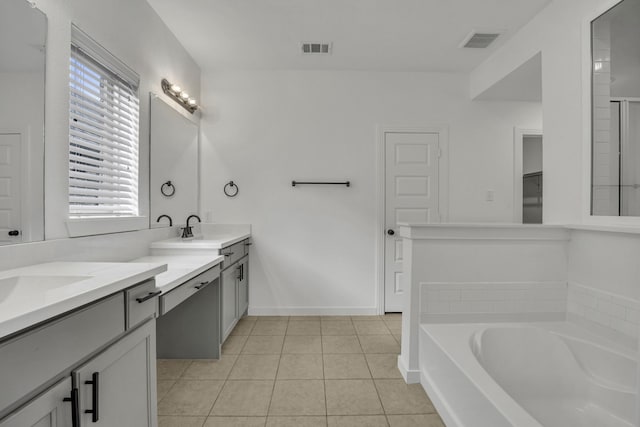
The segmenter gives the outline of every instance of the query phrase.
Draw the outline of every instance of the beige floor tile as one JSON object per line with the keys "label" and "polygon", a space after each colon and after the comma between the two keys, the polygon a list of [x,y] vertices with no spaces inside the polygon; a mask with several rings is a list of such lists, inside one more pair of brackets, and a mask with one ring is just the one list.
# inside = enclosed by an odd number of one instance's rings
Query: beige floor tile
{"label": "beige floor tile", "polygon": [[300,335],[313,336],[320,335],[320,321],[290,321],[286,331],[286,335]]}
{"label": "beige floor tile", "polygon": [[402,377],[397,366],[398,360],[398,354],[366,354],[366,358],[369,368],[374,379],[401,379]]}
{"label": "beige floor tile", "polygon": [[322,341],[323,353],[330,354],[363,353],[357,336],[353,335],[351,336],[323,336]]}
{"label": "beige floor tile", "polygon": [[322,322],[329,321],[349,321],[351,320],[351,316],[321,316],[321,320]]}
{"label": "beige floor tile", "polygon": [[371,416],[328,416],[328,427],[389,427],[385,415],[373,415]]}
{"label": "beige floor tile", "polygon": [[267,415],[272,394],[274,381],[260,380],[262,381],[234,381],[228,380],[225,384],[219,396],[214,405],[210,415],[221,416],[265,416]]}
{"label": "beige floor tile", "polygon": [[305,354],[322,353],[322,342],[320,336],[286,336],[283,349],[283,354]]}
{"label": "beige floor tile", "polygon": [[159,402],[169,391],[174,384],[175,384],[176,380],[158,380],[157,383],[157,401]]}
{"label": "beige floor tile", "polygon": [[240,321],[250,321],[254,322],[257,321],[258,317],[259,316],[245,316],[241,318]]}
{"label": "beige floor tile", "polygon": [[289,321],[319,321],[321,318],[321,316],[315,316],[312,315],[308,316],[291,316],[289,317]]}
{"label": "beige floor tile", "polygon": [[386,321],[384,322],[392,334],[396,334],[400,335],[402,331],[402,324],[401,320],[395,320],[393,321]]}
{"label": "beige floor tile", "polygon": [[284,339],[284,335],[280,336],[253,336],[249,336],[240,354],[281,354]]}
{"label": "beige floor tile", "polygon": [[350,320],[342,320],[338,321],[323,321],[321,330],[323,335],[355,335],[356,333],[353,324]]}
{"label": "beige floor tile", "polygon": [[290,417],[272,417],[268,417],[266,427],[327,427],[327,422],[326,417],[322,416],[312,416]]}
{"label": "beige floor tile", "polygon": [[230,373],[229,378],[231,380],[271,380],[275,379],[278,368],[278,364],[280,359],[280,355],[239,355],[237,360]]}
{"label": "beige floor tile", "polygon": [[289,316],[257,316],[257,321],[277,321],[288,322],[289,318]]}
{"label": "beige floor tile", "polygon": [[266,421],[266,417],[208,417],[203,427],[264,427]]}
{"label": "beige floor tile", "polygon": [[327,415],[373,415],[384,414],[379,398],[372,380],[325,380],[327,405]]}
{"label": "beige floor tile", "polygon": [[259,319],[256,323],[250,335],[256,336],[254,335],[268,336],[285,335],[287,328],[288,322],[280,321],[260,321]]}
{"label": "beige floor tile", "polygon": [[372,320],[370,321],[354,321],[353,323],[355,328],[358,335],[390,335],[391,333],[384,322],[381,320]]}
{"label": "beige floor tile", "polygon": [[183,375],[183,379],[213,379],[226,380],[237,358],[237,355],[222,355],[221,359],[217,360],[194,360],[185,371]]}
{"label": "beige floor tile", "polygon": [[325,393],[323,380],[291,380],[281,381],[276,381],[269,411],[269,416],[292,416],[315,415],[326,415]]}
{"label": "beige floor tile", "polygon": [[388,418],[391,427],[445,427],[444,423],[441,421],[440,417],[436,414],[429,414],[427,415],[389,415]]}
{"label": "beige floor tile", "polygon": [[394,414],[423,414],[434,413],[435,410],[425,392],[420,384],[407,384],[402,380],[375,380],[375,384],[387,415]]}
{"label": "beige floor tile", "polygon": [[158,406],[158,415],[182,415],[207,416],[220,392],[224,383],[223,381],[207,380],[178,380],[164,398],[160,402]]}
{"label": "beige floor tile", "polygon": [[324,364],[324,373],[326,379],[370,379],[371,375],[365,358],[363,354],[323,354]]}
{"label": "beige floor tile", "polygon": [[202,427],[205,421],[206,417],[198,417],[176,416],[158,416],[158,427]]}
{"label": "beige floor tile", "polygon": [[374,315],[360,315],[356,316],[351,316],[351,319],[355,321],[365,321],[382,320],[382,316]]}
{"label": "beige floor tile", "polygon": [[239,354],[243,348],[248,338],[247,336],[229,336],[222,346],[222,354],[224,355],[229,354],[227,355],[234,354]]}
{"label": "beige floor tile", "polygon": [[390,354],[400,354],[400,346],[392,335],[360,335],[359,337],[362,348],[365,353]]}
{"label": "beige floor tile", "polygon": [[232,331],[230,335],[250,335],[250,334],[257,322],[255,321],[239,321],[236,325]]}
{"label": "beige floor tile", "polygon": [[277,375],[277,379],[281,380],[302,379],[323,379],[323,359],[321,354],[283,354],[281,357]]}
{"label": "beige floor tile", "polygon": [[157,379],[160,380],[179,379],[192,361],[185,359],[157,359]]}

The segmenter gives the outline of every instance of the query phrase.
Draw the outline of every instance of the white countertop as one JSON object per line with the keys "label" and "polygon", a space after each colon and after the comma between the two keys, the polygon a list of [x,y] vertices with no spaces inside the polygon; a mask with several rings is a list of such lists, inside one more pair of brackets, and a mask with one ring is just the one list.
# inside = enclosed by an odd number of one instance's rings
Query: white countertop
{"label": "white countertop", "polygon": [[168,292],[178,286],[205,271],[221,263],[225,257],[215,254],[209,254],[207,255],[157,255],[144,257],[131,261],[133,263],[161,263],[167,265],[167,271],[156,276],[156,288],[164,293]]}
{"label": "white countertop", "polygon": [[0,272],[0,338],[4,337],[36,324],[120,291],[157,275],[167,270],[167,266],[160,263],[118,263],[96,262],[53,262],[8,270]]}
{"label": "white countertop", "polygon": [[251,232],[246,232],[236,233],[230,232],[230,233],[207,235],[201,235],[186,239],[179,238],[175,238],[154,242],[150,245],[151,249],[200,249],[219,250],[251,237]]}

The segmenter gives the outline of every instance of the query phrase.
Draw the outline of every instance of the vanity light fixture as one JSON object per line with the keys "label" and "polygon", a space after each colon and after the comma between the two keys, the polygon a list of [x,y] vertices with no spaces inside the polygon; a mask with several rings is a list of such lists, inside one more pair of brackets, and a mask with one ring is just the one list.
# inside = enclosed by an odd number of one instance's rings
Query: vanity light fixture
{"label": "vanity light fixture", "polygon": [[162,79],[161,84],[164,93],[192,114],[196,111],[199,107],[196,100],[190,97],[188,93],[179,86],[175,84],[170,83],[167,79]]}

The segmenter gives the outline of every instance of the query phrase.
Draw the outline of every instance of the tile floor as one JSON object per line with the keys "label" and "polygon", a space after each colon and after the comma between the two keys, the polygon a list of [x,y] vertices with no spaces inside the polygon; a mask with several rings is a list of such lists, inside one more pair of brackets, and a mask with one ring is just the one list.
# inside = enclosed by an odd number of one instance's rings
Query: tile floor
{"label": "tile floor", "polygon": [[420,384],[406,385],[396,367],[400,347],[401,319],[399,315],[382,316],[335,317],[246,317],[240,321],[224,345],[222,360],[158,360],[158,407],[160,427],[316,427],[383,427],[445,427]]}

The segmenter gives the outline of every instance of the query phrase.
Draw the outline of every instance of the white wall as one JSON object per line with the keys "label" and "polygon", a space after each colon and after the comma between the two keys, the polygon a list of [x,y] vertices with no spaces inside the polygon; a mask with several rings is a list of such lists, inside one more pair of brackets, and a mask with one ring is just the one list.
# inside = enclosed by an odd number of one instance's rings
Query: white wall
{"label": "white wall", "polygon": [[81,239],[67,239],[66,227],[68,191],[68,85],[71,24],[75,23],[97,41],[139,73],[141,79],[140,92],[141,105],[140,114],[140,206],[144,214],[148,214],[149,194],[149,92],[162,93],[160,83],[163,77],[180,84],[198,98],[200,90],[200,69],[145,0],[112,0],[108,2],[96,0],[36,0],[37,5],[48,17],[45,109],[45,235],[47,239],[63,239],[30,244],[1,247],[0,269],[42,262],[53,259],[123,261],[146,254],[149,241],[175,235],[177,230],[144,231]]}
{"label": "white wall", "polygon": [[68,80],[69,54],[71,23],[75,24],[133,69],[140,75],[140,204],[141,214],[148,215],[149,207],[149,91],[162,94],[160,82],[163,77],[179,84],[198,98],[200,91],[200,71],[197,65],[145,0],[111,0],[107,2],[96,0],[39,0],[36,5],[47,14],[48,22],[47,57],[46,115],[45,224],[45,238],[50,239],[64,238],[68,236],[65,223],[68,211]]}
{"label": "white wall", "polygon": [[[541,128],[540,104],[530,103],[471,102],[468,98],[468,77],[463,75],[426,73],[382,73],[347,71],[230,71],[202,74],[204,112],[201,123],[202,211],[206,218],[221,223],[251,223],[255,244],[252,250],[250,305],[252,312],[292,311],[370,311],[376,308],[375,261],[376,215],[376,125],[448,125],[450,133],[450,221],[511,221],[513,205],[513,127]],[[290,187],[293,179],[330,180],[350,179],[353,187]],[[222,194],[223,184],[232,179],[240,186],[240,196],[230,200]],[[484,201],[488,188],[496,192],[495,202]]]}
{"label": "white wall", "polygon": [[543,170],[543,137],[539,135],[523,136],[523,174],[538,172]]}
{"label": "white wall", "polygon": [[472,98],[479,95],[537,53],[542,51],[542,79],[544,131],[544,184],[545,192],[544,223],[566,223],[582,221],[583,191],[583,131],[588,124],[583,123],[583,71],[582,66],[583,24],[588,17],[594,18],[593,12],[611,1],[606,0],[555,0],[472,73],[470,86]]}

